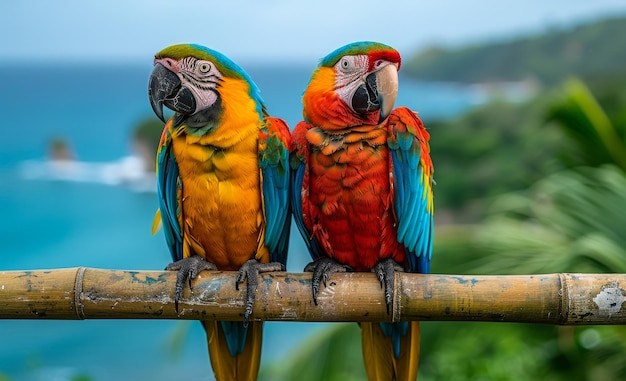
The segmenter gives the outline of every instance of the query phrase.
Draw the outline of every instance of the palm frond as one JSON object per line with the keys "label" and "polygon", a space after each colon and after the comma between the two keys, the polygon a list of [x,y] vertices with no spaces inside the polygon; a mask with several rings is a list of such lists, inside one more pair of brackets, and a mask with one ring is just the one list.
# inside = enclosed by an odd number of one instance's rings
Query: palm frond
{"label": "palm frond", "polygon": [[487,273],[605,272],[626,272],[626,235],[622,234],[626,222],[626,174],[613,164],[596,168],[589,167],[569,170],[558,173],[540,181],[526,192],[503,196],[494,203],[494,208],[475,238],[478,245],[486,254],[470,264],[473,271]]}
{"label": "palm frond", "polygon": [[560,125],[568,135],[570,135],[577,144],[579,158],[575,158],[574,164],[600,165],[607,163],[614,163],[626,172],[626,142],[622,137],[626,136],[622,130],[626,129],[626,126],[614,125],[585,84],[577,79],[570,79],[564,86],[564,97],[552,106],[547,113],[547,119]]}

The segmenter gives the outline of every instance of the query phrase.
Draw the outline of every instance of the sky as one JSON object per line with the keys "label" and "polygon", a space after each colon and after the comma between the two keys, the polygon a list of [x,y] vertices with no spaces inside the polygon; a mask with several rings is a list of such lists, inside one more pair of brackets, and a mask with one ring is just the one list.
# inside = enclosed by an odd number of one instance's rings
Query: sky
{"label": "sky", "polygon": [[1,0],[0,5],[0,62],[20,60],[67,61],[144,61],[166,46],[178,43],[198,43],[219,51],[236,60],[267,62],[317,60],[346,43],[361,40],[374,40],[394,46],[405,57],[433,45],[456,46],[488,40],[506,39],[519,34],[534,33],[550,28],[559,28],[609,15],[626,15],[626,0],[485,0],[481,1],[445,0],[368,0],[352,1],[330,0],[305,1],[283,0],[221,0],[107,0]]}

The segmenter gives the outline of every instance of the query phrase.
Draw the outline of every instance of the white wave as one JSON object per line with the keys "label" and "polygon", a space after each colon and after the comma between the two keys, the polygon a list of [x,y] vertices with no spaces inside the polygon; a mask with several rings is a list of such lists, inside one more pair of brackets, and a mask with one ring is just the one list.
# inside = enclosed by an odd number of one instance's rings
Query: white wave
{"label": "white wave", "polygon": [[155,174],[145,170],[145,164],[139,156],[128,156],[112,162],[89,162],[69,160],[30,160],[22,162],[20,166],[20,174],[24,179],[35,180],[47,180],[103,184],[113,186],[126,186],[136,191],[156,191],[156,183]]}

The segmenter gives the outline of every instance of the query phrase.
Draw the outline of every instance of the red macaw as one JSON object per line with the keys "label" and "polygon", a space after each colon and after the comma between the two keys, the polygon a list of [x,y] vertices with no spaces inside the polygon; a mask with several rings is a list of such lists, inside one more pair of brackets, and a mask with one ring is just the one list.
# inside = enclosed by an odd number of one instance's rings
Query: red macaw
{"label": "red macaw", "polygon": [[257,87],[244,70],[220,53],[202,46],[184,44],[171,46],[156,54],[149,86],[149,97],[154,113],[163,120],[163,104],[176,112],[165,126],[157,154],[157,173],[160,217],[168,246],[174,260],[166,269],[178,271],[175,297],[176,309],[186,281],[195,278],[201,270],[239,270],[236,286],[247,278],[247,294],[243,322],[202,321],[207,334],[211,363],[217,380],[255,380],[259,369],[263,322],[248,323],[254,301],[259,271],[285,271],[291,217],[289,201],[290,172],[289,155],[290,134],[287,125],[281,119],[268,117]]}
{"label": "red macaw", "polygon": [[[392,303],[394,271],[429,273],[433,235],[433,167],[429,154],[429,134],[416,114],[405,107],[393,109],[397,93],[398,76],[401,60],[399,53],[389,46],[373,42],[356,42],[338,49],[326,56],[315,71],[302,97],[304,120],[297,125],[292,133],[291,162],[293,171],[292,206],[296,223],[314,260],[304,270],[313,272],[312,291],[315,304],[321,281],[325,284],[333,272],[345,271],[375,271],[383,287],[388,312]],[[419,353],[419,322],[361,323],[364,360],[369,380],[413,380],[417,377]]]}

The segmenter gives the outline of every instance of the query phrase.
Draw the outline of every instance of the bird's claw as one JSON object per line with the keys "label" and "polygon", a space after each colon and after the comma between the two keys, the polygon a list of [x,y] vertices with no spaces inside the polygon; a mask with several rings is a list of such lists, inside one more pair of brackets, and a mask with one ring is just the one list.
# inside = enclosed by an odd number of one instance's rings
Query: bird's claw
{"label": "bird's claw", "polygon": [[192,288],[192,280],[196,278],[202,270],[217,270],[216,266],[197,255],[195,255],[190,257],[179,260],[169,264],[165,269],[167,271],[177,271],[175,291],[175,309],[178,313],[178,306],[184,287],[185,281],[188,281],[190,289]]}
{"label": "bird's claw", "polygon": [[404,268],[391,258],[387,258],[380,261],[374,266],[374,270],[381,285],[381,289],[384,286],[385,299],[387,314],[390,314],[391,307],[393,299],[394,287],[394,273],[397,271],[404,271]]}
{"label": "bird's claw", "polygon": [[244,263],[240,268],[236,278],[236,285],[235,283],[236,290],[239,290],[239,284],[244,282],[247,278],[246,300],[244,314],[244,327],[247,327],[249,322],[249,317],[251,316],[255,299],[256,290],[258,285],[258,275],[264,272],[285,271],[285,266],[280,262],[261,263],[254,259],[251,259]]}
{"label": "bird's claw", "polygon": [[313,272],[312,281],[312,295],[315,306],[317,303],[317,296],[320,287],[320,283],[324,283],[324,287],[327,287],[327,283],[333,273],[341,272],[352,271],[352,267],[341,264],[333,259],[329,258],[321,258],[306,265],[304,269],[305,272]]}

